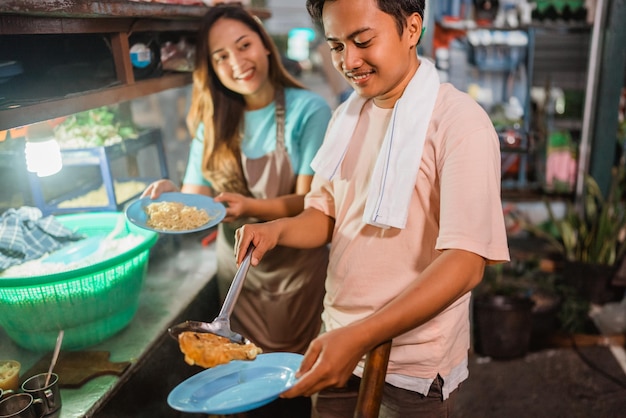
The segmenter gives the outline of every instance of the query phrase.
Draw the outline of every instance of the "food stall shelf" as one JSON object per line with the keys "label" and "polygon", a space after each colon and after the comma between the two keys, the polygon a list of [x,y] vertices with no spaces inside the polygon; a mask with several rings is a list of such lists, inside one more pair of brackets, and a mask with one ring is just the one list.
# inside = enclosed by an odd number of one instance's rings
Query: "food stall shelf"
{"label": "food stall shelf", "polygon": [[[113,146],[62,150],[63,169],[49,180],[40,178],[34,173],[29,173],[28,177],[34,204],[41,209],[44,215],[70,213],[89,211],[100,211],[121,210],[125,204],[139,195],[144,190],[137,190],[129,195],[117,197],[115,188],[117,183],[127,183],[131,181],[141,183],[145,186],[159,178],[168,178],[168,172],[160,129],[151,129],[144,132],[136,139],[129,139]],[[155,147],[158,158],[158,175],[148,176],[139,176],[136,160],[138,153],[149,147]],[[106,204],[64,207],[63,202],[84,196],[88,193],[94,193],[99,187],[103,187],[106,195]],[[124,157],[128,158],[127,172],[136,172],[131,176],[115,176],[113,162]],[[81,168],[98,168],[99,174],[91,177],[86,170],[82,175]],[[60,185],[73,185],[70,189],[66,190]],[[50,193],[56,194],[49,198]]]}

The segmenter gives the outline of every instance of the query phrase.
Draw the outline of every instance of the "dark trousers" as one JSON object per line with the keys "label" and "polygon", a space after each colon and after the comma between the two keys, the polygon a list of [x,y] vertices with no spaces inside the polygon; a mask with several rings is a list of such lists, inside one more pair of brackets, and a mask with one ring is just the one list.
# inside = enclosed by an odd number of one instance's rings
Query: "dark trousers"
{"label": "dark trousers", "polygon": [[[385,382],[382,403],[380,410],[379,418],[408,418],[412,417],[429,418],[450,418],[452,411],[453,403],[456,396],[457,390],[453,391],[444,402],[442,389],[444,380],[438,375],[426,396],[415,392],[399,388]],[[315,410],[320,418],[352,418],[356,407],[360,378],[352,375],[346,387],[329,389],[324,390],[318,394],[315,404]]]}

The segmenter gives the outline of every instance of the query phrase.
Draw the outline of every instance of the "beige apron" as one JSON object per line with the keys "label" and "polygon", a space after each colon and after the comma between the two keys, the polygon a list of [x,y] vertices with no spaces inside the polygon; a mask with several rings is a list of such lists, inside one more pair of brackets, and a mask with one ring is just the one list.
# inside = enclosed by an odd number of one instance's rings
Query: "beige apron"
{"label": "beige apron", "polygon": [[[231,318],[231,329],[240,333],[261,347],[266,352],[284,351],[304,353],[309,343],[320,331],[328,253],[326,246],[310,250],[303,250],[279,246],[267,253],[259,265],[250,269]],[[277,143],[274,151],[258,159],[248,159],[242,154],[243,171],[250,191],[255,198],[272,198],[294,192],[296,180],[284,142],[284,113],[280,114],[284,97],[277,97]],[[217,274],[221,298],[224,298],[237,269],[233,251],[235,230],[245,222],[220,223],[217,241],[218,269]]]}

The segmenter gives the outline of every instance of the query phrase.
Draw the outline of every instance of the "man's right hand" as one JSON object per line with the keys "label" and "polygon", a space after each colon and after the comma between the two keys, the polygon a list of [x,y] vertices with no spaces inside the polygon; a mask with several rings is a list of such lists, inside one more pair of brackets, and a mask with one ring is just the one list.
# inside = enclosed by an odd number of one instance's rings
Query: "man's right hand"
{"label": "man's right hand", "polygon": [[257,247],[253,250],[251,264],[256,267],[264,255],[268,251],[279,245],[295,248],[305,249],[315,248],[325,245],[331,241],[334,224],[334,219],[313,208],[308,208],[296,216],[282,218],[262,223],[244,225],[235,232],[235,252],[237,263],[242,261],[250,244]]}
{"label": "man's right hand", "polygon": [[237,264],[241,263],[250,245],[254,245],[254,249],[252,253],[251,262],[251,266],[257,266],[267,251],[271,250],[278,245],[278,240],[280,232],[279,222],[271,221],[271,222],[252,224],[246,224],[235,231],[235,253]]}

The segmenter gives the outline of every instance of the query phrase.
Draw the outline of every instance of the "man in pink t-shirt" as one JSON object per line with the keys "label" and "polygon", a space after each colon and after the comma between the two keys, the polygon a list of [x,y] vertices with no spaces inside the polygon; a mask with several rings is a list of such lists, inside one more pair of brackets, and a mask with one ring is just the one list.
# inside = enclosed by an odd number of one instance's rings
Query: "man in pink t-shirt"
{"label": "man in pink t-shirt", "polygon": [[468,376],[467,359],[470,340],[469,305],[471,290],[482,280],[485,264],[509,261],[509,256],[500,193],[500,154],[498,137],[487,115],[475,101],[449,84],[440,84],[434,64],[418,57],[416,50],[423,28],[424,1],[402,0],[391,2],[363,0],[356,9],[352,0],[307,0],[310,16],[322,23],[336,68],[357,92],[335,111],[323,145],[312,164],[316,173],[302,213],[294,217],[241,227],[236,233],[239,262],[250,245],[254,245],[252,266],[277,245],[307,248],[330,244],[330,259],[327,274],[323,318],[325,331],[311,343],[298,373],[299,380],[283,397],[318,394],[316,409],[319,417],[352,417],[365,354],[384,341],[393,340],[381,409],[381,417],[448,416],[455,389]]}

